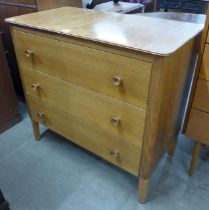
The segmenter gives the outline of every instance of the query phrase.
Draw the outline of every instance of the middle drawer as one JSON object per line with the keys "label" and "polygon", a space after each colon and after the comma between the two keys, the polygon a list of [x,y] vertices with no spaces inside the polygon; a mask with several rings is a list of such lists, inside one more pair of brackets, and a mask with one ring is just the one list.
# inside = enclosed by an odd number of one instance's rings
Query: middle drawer
{"label": "middle drawer", "polygon": [[51,38],[35,35],[18,31],[14,31],[14,37],[16,41],[16,50],[19,62],[32,68],[60,78],[78,85],[97,91],[118,99],[122,100],[139,107],[146,108],[147,104],[151,70],[152,64],[147,62],[99,50],[62,41],[55,40]]}
{"label": "middle drawer", "polygon": [[203,79],[198,79],[197,84],[195,91],[195,93],[192,107],[197,109],[209,113],[209,81],[207,81]]}
{"label": "middle drawer", "polygon": [[119,137],[122,137],[129,140],[137,146],[141,145],[141,142],[143,138],[145,120],[146,114],[146,110],[139,108],[129,104],[93,91],[84,88],[54,77],[41,72],[31,70],[26,67],[22,67],[22,76],[24,83],[26,93],[48,103],[57,108],[73,115],[89,123],[94,124],[102,129]]}

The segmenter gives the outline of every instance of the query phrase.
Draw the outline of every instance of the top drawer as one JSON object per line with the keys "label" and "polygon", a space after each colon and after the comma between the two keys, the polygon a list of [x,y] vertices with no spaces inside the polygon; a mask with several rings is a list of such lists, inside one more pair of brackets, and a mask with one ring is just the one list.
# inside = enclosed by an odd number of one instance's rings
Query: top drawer
{"label": "top drawer", "polygon": [[148,93],[150,80],[151,68],[152,64],[142,61],[106,52],[99,50],[86,47],[52,39],[46,37],[40,36],[14,30],[14,34],[15,46],[17,55],[20,65],[26,65],[35,69],[74,83],[105,94],[132,104],[145,109],[147,106]]}

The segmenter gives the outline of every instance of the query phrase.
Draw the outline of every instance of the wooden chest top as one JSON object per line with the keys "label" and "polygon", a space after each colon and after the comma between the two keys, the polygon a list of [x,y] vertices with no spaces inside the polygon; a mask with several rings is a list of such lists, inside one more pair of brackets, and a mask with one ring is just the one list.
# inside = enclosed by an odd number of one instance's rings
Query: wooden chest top
{"label": "wooden chest top", "polygon": [[56,33],[74,37],[78,37],[84,39],[121,47],[152,54],[165,56],[173,53],[183,45],[194,37],[203,30],[203,24],[199,24],[154,18],[135,15],[127,15],[76,8],[70,7],[62,7],[64,8],[55,9],[6,19],[6,21],[12,24]]}

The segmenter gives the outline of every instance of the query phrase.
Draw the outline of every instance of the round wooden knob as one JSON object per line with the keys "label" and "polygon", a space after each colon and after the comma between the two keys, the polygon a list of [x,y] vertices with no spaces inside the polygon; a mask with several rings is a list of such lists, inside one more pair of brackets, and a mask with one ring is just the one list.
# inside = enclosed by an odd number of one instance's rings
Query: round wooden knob
{"label": "round wooden knob", "polygon": [[119,159],[119,150],[117,149],[113,149],[115,150],[111,150],[110,153],[112,157],[117,159],[118,157]]}
{"label": "round wooden knob", "polygon": [[31,84],[33,90],[35,91],[39,88],[39,84],[32,83],[34,84]]}
{"label": "round wooden knob", "polygon": [[122,83],[122,78],[118,76],[114,76],[112,79],[112,82],[114,86],[120,86]]}
{"label": "round wooden knob", "polygon": [[31,58],[33,54],[33,51],[29,50],[25,50],[25,54],[26,58]]}
{"label": "round wooden knob", "polygon": [[43,112],[38,112],[37,114],[36,112],[36,116],[39,118],[43,118],[44,115]]}
{"label": "round wooden knob", "polygon": [[118,117],[113,117],[111,120],[112,124],[116,126],[120,124],[121,121],[120,120]]}

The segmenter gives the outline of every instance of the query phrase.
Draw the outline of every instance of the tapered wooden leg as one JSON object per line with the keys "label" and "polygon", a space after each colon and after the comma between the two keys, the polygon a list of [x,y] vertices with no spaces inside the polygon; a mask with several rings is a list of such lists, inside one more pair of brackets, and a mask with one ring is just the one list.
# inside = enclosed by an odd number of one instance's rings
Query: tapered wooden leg
{"label": "tapered wooden leg", "polygon": [[36,140],[40,140],[40,134],[39,123],[36,121],[32,120],[32,124],[34,135]]}
{"label": "tapered wooden leg", "polygon": [[168,146],[168,154],[171,156],[173,156],[175,152],[177,143],[177,137],[175,138],[173,138]]}
{"label": "tapered wooden leg", "polygon": [[145,203],[147,199],[149,186],[149,179],[145,179],[141,178],[139,180],[139,202],[141,203]]}
{"label": "tapered wooden leg", "polygon": [[198,159],[201,146],[201,143],[197,142],[195,142],[195,144],[194,148],[191,162],[189,172],[189,176],[192,176],[194,172],[196,165],[196,163]]}

